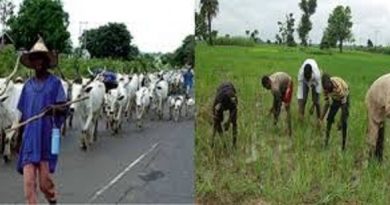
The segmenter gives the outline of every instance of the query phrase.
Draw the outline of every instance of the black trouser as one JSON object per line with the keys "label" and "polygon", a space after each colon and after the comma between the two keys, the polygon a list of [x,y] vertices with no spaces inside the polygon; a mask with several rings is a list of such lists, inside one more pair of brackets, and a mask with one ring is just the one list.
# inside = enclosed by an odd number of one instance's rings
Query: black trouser
{"label": "black trouser", "polygon": [[[233,127],[232,130],[233,140],[233,144],[234,148],[236,147],[237,135],[237,108],[233,108],[229,109],[229,119],[226,123],[225,121],[224,127],[225,131],[228,131],[230,124],[231,123]],[[214,113],[214,123],[213,132],[212,147],[214,147],[214,138],[217,131],[219,135],[221,135],[223,131],[222,127],[223,117],[223,110],[219,110]]]}
{"label": "black trouser", "polygon": [[325,144],[327,147],[329,139],[330,131],[330,130],[335,118],[335,117],[340,107],[341,109],[341,118],[342,138],[342,150],[346,149],[345,148],[347,133],[347,124],[349,113],[349,95],[347,98],[347,102],[344,104],[341,103],[341,101],[335,100],[333,100],[332,104],[331,104],[327,119],[326,139]]}
{"label": "black trouser", "polygon": [[315,90],[315,86],[313,85],[309,88],[306,83],[303,83],[303,99],[299,99],[298,101],[299,107],[299,114],[300,112],[301,116],[304,116],[305,111],[305,107],[310,89],[311,87],[312,99],[313,105],[314,105],[316,110],[317,118],[320,118],[320,112],[319,95]]}

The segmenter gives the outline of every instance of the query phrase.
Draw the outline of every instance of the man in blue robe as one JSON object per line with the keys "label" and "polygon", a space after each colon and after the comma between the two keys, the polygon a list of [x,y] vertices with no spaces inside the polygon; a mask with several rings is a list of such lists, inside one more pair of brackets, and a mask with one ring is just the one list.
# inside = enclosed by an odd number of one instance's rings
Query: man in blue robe
{"label": "man in blue robe", "polygon": [[40,113],[47,108],[50,111],[45,116],[29,123],[23,127],[22,143],[17,164],[17,171],[23,175],[25,197],[28,204],[37,204],[37,179],[39,182],[39,188],[44,194],[47,201],[51,204],[55,204],[57,200],[55,186],[51,174],[55,172],[57,161],[57,155],[51,154],[51,141],[52,129],[55,127],[60,128],[65,119],[66,112],[67,108],[54,108],[53,105],[66,102],[66,96],[60,80],[47,70],[53,68],[57,65],[58,58],[56,53],[49,51],[45,45],[42,38],[40,36],[39,39],[29,52],[25,52],[21,57],[21,63],[28,68],[35,70],[35,76],[31,77],[25,84],[22,91],[18,105],[18,109],[22,114],[21,120],[24,121]]}

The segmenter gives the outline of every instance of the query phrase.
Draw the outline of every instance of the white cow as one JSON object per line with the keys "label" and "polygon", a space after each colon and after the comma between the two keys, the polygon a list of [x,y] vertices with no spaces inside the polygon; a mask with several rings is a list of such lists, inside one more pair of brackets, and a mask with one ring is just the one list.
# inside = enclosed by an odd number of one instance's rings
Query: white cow
{"label": "white cow", "polygon": [[140,88],[144,86],[146,86],[145,83],[146,80],[144,74],[142,73],[138,75],[138,88]]}
{"label": "white cow", "polygon": [[72,88],[72,100],[82,97],[86,96],[90,97],[86,100],[70,105],[71,112],[79,115],[82,122],[82,133],[80,137],[80,141],[82,150],[87,150],[89,146],[97,139],[96,136],[97,134],[98,120],[101,114],[102,109],[104,100],[105,88],[104,84],[100,80],[98,75],[93,81],[88,83],[84,85],[77,83],[73,83]]}
{"label": "white cow", "polygon": [[173,94],[182,94],[183,92],[184,78],[181,72],[179,71],[173,71],[170,77],[169,86],[170,84],[170,92]]}
{"label": "white cow", "polygon": [[[66,99],[70,99],[70,85],[71,87],[70,82],[66,81],[68,80],[61,79],[61,83],[64,90]],[[66,135],[67,126],[66,122],[64,123],[63,124],[61,130],[63,136]],[[67,116],[67,118],[69,117],[71,116]]]}
{"label": "white cow", "polygon": [[14,84],[10,79],[12,76],[8,77],[8,79],[0,79],[0,133],[2,141],[2,146],[3,158],[5,162],[9,161],[11,157],[11,148],[14,147],[17,139],[16,138],[18,134],[17,131],[13,131],[6,133],[4,131],[5,129],[15,127],[21,119],[21,114],[17,107],[21,94],[23,86],[22,82]]}
{"label": "white cow", "polygon": [[[73,94],[73,85],[76,85],[77,88],[77,85],[81,85],[83,86],[87,84],[88,81],[89,83],[89,79],[80,77],[79,79],[75,80],[69,82],[69,88],[68,88],[70,92],[68,94],[69,99],[74,99]],[[72,128],[73,126],[73,119],[74,113],[71,109],[71,113],[70,111],[68,119],[69,123],[69,127]],[[63,85],[64,87],[64,84]]]}
{"label": "white cow", "polygon": [[128,85],[127,84],[128,96],[128,103],[126,109],[126,114],[128,118],[126,119],[130,120],[131,116],[131,112],[134,104],[135,104],[136,98],[136,93],[138,89],[138,75],[134,74],[135,75],[129,76],[129,81],[130,81]]}
{"label": "white cow", "polygon": [[153,107],[155,107],[157,112],[157,114],[160,120],[163,119],[163,111],[165,107],[165,104],[167,100],[168,96],[168,82],[164,80],[160,80],[155,83],[152,90]]}
{"label": "white cow", "polygon": [[129,92],[127,88],[129,82],[125,82],[124,76],[120,76],[118,80],[118,87],[109,91],[106,96],[106,112],[108,118],[108,122],[111,128],[115,134],[118,133],[118,132],[121,127],[122,118],[122,114],[126,111],[126,107],[128,104],[128,94]]}
{"label": "white cow", "polygon": [[173,96],[169,96],[167,100],[169,111],[169,120],[172,120],[173,118],[173,112],[175,104],[175,97]]}
{"label": "white cow", "polygon": [[182,110],[185,102],[184,101],[184,97],[180,95],[174,98],[174,103],[175,101],[173,109],[173,120],[176,122],[178,122],[182,114]]}
{"label": "white cow", "polygon": [[151,96],[148,88],[144,87],[141,87],[136,93],[136,115],[137,123],[138,127],[142,128],[142,123],[145,113],[149,113],[148,112],[150,105],[150,100]]}
{"label": "white cow", "polygon": [[194,115],[195,111],[195,99],[190,97],[187,97],[185,101],[185,114],[186,118],[188,116],[192,117]]}

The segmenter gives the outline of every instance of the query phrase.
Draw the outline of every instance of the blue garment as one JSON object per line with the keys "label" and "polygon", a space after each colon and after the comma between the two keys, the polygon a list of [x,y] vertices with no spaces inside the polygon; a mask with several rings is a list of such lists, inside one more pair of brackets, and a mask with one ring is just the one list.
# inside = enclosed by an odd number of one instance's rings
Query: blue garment
{"label": "blue garment", "polygon": [[[109,71],[104,71],[103,74],[103,79],[104,77],[103,82],[106,83],[115,83],[113,84],[117,83],[117,77],[115,72]],[[93,76],[95,77],[95,76],[103,71],[104,70],[99,69],[95,71]]]}
{"label": "blue garment", "polygon": [[[24,127],[22,144],[20,149],[17,167],[17,171],[21,174],[23,174],[23,169],[24,165],[32,163],[33,164],[38,164],[42,161],[48,161],[50,173],[54,173],[57,162],[57,155],[51,155],[51,133],[54,123],[56,127],[60,128],[65,119],[64,117],[59,117],[45,116],[28,124]],[[50,74],[45,80],[46,81],[38,83],[35,78],[30,78],[23,87],[18,105],[18,109],[22,114],[22,121],[24,121],[39,113],[48,106],[53,104],[66,101],[66,96],[60,80],[55,75]]]}
{"label": "blue garment", "polygon": [[103,74],[105,82],[116,82],[117,80],[117,78],[116,73],[110,72],[104,72]]}
{"label": "blue garment", "polygon": [[185,87],[189,86],[190,88],[191,89],[193,85],[193,73],[191,71],[187,71],[183,76],[184,77],[184,81]]}

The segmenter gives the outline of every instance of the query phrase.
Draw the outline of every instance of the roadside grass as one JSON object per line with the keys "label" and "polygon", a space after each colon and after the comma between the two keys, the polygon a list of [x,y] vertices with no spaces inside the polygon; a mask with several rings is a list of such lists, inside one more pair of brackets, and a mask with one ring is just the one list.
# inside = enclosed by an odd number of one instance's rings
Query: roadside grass
{"label": "roadside grass", "polygon": [[[385,139],[384,163],[380,166],[375,163],[365,164],[363,153],[366,137],[366,111],[364,99],[367,90],[373,81],[383,74],[390,71],[390,58],[385,55],[354,51],[347,51],[341,54],[334,51],[322,51],[317,48],[289,48],[265,45],[252,47],[224,46],[210,47],[204,44],[198,44],[196,48],[196,95],[198,110],[196,122],[195,156],[197,201],[201,203],[220,204],[251,204],[259,202],[263,204],[390,204],[390,174],[389,141]],[[298,69],[306,58],[315,58],[321,69],[333,75],[342,77],[349,83],[351,92],[351,101],[347,143],[347,151],[341,152],[341,133],[333,126],[329,147],[324,149],[324,124],[322,129],[317,129],[315,116],[308,115],[308,108],[311,104],[311,97],[307,103],[304,123],[298,122],[296,92]],[[237,90],[239,102],[238,125],[238,146],[236,150],[231,148],[231,129],[221,137],[216,136],[216,147],[211,150],[212,128],[211,108],[217,86],[224,81],[232,81]],[[273,126],[272,117],[267,115],[272,102],[272,95],[260,86],[260,76],[282,70],[288,73],[294,78],[294,96],[291,109],[293,128],[293,136],[289,138],[285,129],[285,114],[283,111],[277,127]],[[230,143],[225,150],[222,141]],[[340,112],[335,118],[340,120]]]}

